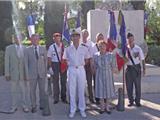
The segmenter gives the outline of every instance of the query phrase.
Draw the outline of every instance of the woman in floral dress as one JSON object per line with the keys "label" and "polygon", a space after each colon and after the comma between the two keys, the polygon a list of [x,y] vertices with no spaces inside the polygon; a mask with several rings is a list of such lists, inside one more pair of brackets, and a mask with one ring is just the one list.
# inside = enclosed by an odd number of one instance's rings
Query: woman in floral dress
{"label": "woman in floral dress", "polygon": [[115,90],[113,78],[113,72],[116,72],[116,61],[115,56],[111,53],[106,51],[107,47],[107,45],[105,41],[104,40],[100,40],[98,43],[98,46],[100,51],[95,54],[93,58],[93,62],[94,70],[96,74],[95,87],[95,97],[100,99],[100,103],[101,109],[100,113],[103,113],[106,109],[106,111],[109,115],[111,112],[109,108],[109,101],[110,99],[115,97]]}

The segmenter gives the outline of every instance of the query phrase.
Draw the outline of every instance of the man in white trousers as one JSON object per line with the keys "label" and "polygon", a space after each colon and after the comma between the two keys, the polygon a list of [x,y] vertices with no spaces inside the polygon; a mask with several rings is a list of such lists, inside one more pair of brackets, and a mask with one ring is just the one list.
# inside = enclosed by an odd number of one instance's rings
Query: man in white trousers
{"label": "man in white trousers", "polygon": [[84,67],[85,65],[88,61],[90,57],[89,51],[88,51],[87,47],[84,46],[80,44],[80,31],[74,29],[71,34],[71,39],[73,43],[68,47],[66,48],[64,53],[63,58],[68,64],[68,71],[67,75],[68,79],[70,102],[70,112],[69,117],[72,118],[74,117],[77,107],[76,103],[76,99],[77,93],[75,92],[78,92],[78,107],[80,111],[80,113],[82,117],[86,117],[85,108],[86,110],[85,95],[85,89],[86,79],[86,75]]}

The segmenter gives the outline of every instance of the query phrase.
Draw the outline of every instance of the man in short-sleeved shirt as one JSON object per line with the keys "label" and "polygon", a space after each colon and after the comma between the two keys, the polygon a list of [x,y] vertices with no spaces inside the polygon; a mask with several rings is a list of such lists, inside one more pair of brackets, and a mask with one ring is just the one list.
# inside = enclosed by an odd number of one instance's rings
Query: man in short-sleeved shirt
{"label": "man in short-sleeved shirt", "polygon": [[[67,48],[66,48],[64,53],[63,58],[68,64],[68,77],[69,87],[70,105],[70,112],[69,117],[72,118],[74,117],[77,107],[76,104],[76,94],[78,94],[78,107],[80,111],[82,117],[86,117],[85,108],[86,108],[85,97],[85,91],[86,75],[84,67],[90,57],[89,51],[88,50],[85,46],[81,45],[80,44],[80,32],[75,30],[73,30],[71,36],[71,38],[73,42],[74,43]],[[79,91],[78,92],[78,93],[75,92]]]}
{"label": "man in short-sleeved shirt", "polygon": [[[52,68],[54,74],[53,75],[53,82],[54,104],[57,104],[59,101],[59,95],[61,91],[61,98],[61,99],[63,103],[67,103],[66,96],[66,87],[67,73],[67,69],[66,69],[62,72],[60,65],[61,63],[62,56],[64,51],[64,47],[61,41],[61,34],[59,33],[54,33],[53,36],[54,43],[51,45],[50,46],[48,50],[48,55],[47,53],[49,67]],[[61,86],[60,88],[59,81],[60,79]],[[60,89],[61,87],[61,90]]]}
{"label": "man in short-sleeved shirt", "polygon": [[[134,102],[135,102],[137,107],[140,107],[141,106],[140,102],[141,96],[141,63],[142,61],[143,73],[144,76],[145,72],[145,60],[144,60],[145,58],[142,50],[139,46],[134,43],[134,38],[133,34],[129,33],[128,32],[127,39],[128,39],[127,54],[128,60],[126,72],[126,84],[128,97],[129,101],[129,105],[127,106],[133,106]],[[133,96],[133,84],[135,87],[135,99]]]}

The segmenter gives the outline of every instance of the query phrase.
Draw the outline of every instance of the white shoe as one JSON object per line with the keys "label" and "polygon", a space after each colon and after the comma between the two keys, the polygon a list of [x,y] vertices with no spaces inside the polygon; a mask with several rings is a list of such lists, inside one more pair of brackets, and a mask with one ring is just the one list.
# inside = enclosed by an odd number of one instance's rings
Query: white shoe
{"label": "white shoe", "polygon": [[69,116],[69,118],[73,118],[75,115],[75,113],[70,113]]}
{"label": "white shoe", "polygon": [[83,118],[86,118],[87,116],[85,112],[83,111],[80,112],[80,113]]}
{"label": "white shoe", "polygon": [[7,112],[11,114],[16,112],[17,110],[17,108],[15,107],[13,107]]}
{"label": "white shoe", "polygon": [[29,111],[30,110],[26,107],[24,107],[23,110],[23,112],[28,113]]}

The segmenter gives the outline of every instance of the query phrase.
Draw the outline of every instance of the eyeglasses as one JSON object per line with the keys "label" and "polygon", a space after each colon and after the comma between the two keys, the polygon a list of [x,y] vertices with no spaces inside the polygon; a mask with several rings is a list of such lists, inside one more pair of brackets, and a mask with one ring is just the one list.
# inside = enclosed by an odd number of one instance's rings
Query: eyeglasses
{"label": "eyeglasses", "polygon": [[52,37],[61,37],[61,35],[55,35]]}

